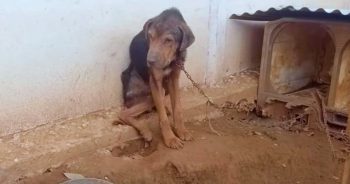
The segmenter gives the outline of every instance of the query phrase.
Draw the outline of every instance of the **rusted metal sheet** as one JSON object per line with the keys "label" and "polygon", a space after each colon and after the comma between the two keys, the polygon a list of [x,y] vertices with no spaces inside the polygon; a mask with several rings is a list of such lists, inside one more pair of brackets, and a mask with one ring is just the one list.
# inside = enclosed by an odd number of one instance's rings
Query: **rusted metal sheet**
{"label": "rusted metal sheet", "polygon": [[345,127],[347,123],[348,110],[346,106],[350,99],[350,23],[320,20],[310,20],[283,18],[266,24],[265,28],[262,58],[260,74],[257,105],[262,112],[270,104],[277,101],[285,103],[287,109],[312,107],[319,118],[318,119],[337,126]]}
{"label": "rusted metal sheet", "polygon": [[345,164],[344,168],[344,172],[343,177],[342,184],[350,184],[350,158],[349,158],[350,156],[348,156],[348,158]]}
{"label": "rusted metal sheet", "polygon": [[340,64],[339,71],[338,85],[337,86],[335,104],[336,108],[346,111],[346,107],[347,105],[350,101],[350,44],[347,44],[344,49],[343,55],[341,59],[342,59],[342,63]]}
{"label": "rusted metal sheet", "polygon": [[[350,154],[349,154],[346,161],[344,165],[344,170],[343,175],[342,184],[350,184]],[[347,134],[350,138],[350,126],[348,126],[347,129]],[[350,117],[348,120],[348,124],[350,124]],[[348,107],[350,107],[350,102],[349,104],[348,102]],[[349,109],[349,115],[350,113],[350,108]]]}

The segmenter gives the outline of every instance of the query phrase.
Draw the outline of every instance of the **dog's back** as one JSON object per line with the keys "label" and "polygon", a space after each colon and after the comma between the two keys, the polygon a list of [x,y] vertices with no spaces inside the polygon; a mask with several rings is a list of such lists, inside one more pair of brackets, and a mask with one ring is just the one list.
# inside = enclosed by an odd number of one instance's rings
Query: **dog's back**
{"label": "dog's back", "polygon": [[130,63],[127,69],[123,71],[121,77],[123,88],[123,94],[124,104],[126,107],[130,107],[137,103],[141,100],[148,97],[150,94],[150,90],[148,85],[149,77],[147,65],[147,60],[148,44],[143,31],[142,31],[134,37],[130,45],[129,51],[130,57]]}

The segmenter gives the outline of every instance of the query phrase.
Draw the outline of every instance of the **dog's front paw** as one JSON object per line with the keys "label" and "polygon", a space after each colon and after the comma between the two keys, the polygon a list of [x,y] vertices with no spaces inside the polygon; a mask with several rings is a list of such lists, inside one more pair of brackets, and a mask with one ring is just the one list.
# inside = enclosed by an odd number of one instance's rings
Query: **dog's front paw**
{"label": "dog's front paw", "polygon": [[181,140],[186,141],[190,141],[194,139],[191,133],[186,129],[175,129],[175,131],[177,135]]}
{"label": "dog's front paw", "polygon": [[172,137],[164,140],[167,147],[174,149],[178,149],[183,148],[184,144],[180,139],[175,136]]}

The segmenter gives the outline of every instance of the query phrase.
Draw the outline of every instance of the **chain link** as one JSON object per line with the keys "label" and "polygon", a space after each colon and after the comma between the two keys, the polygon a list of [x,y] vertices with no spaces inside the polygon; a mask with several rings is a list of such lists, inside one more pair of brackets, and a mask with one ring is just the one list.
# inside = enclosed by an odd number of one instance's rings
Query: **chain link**
{"label": "chain link", "polygon": [[194,81],[190,74],[186,71],[184,67],[184,63],[176,63],[177,66],[185,73],[186,77],[190,80],[192,84],[198,91],[202,96],[206,98],[207,102],[205,103],[208,105],[214,106],[213,107],[221,110],[222,109],[218,104],[214,103],[212,99],[207,95],[197,82]]}
{"label": "chain link", "polygon": [[185,73],[186,77],[190,80],[192,84],[198,91],[202,96],[206,98],[207,102],[206,101],[205,119],[208,123],[208,125],[211,131],[215,134],[219,136],[223,135],[222,134],[216,130],[214,128],[211,123],[210,118],[208,118],[208,106],[211,106],[217,109],[218,109],[223,112],[223,108],[221,107],[217,104],[213,102],[211,98],[207,95],[197,82],[194,81],[189,73],[185,70],[184,65],[184,63],[178,64],[180,63],[176,63],[177,66]]}

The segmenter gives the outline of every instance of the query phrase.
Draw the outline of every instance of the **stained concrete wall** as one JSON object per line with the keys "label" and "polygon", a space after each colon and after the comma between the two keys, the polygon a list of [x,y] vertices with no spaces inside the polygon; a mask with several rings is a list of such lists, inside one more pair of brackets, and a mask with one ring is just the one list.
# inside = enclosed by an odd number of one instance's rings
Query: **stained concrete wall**
{"label": "stained concrete wall", "polygon": [[133,36],[141,30],[145,21],[158,14],[163,10],[172,6],[176,6],[180,9],[196,36],[196,43],[189,49],[188,60],[188,69],[198,81],[204,81],[206,60],[207,62],[209,1],[203,0],[190,1],[182,0],[150,0],[146,2],[137,0],[44,0],[29,1],[23,0],[2,0],[0,8],[0,108],[0,136],[18,131],[27,129],[63,118],[74,117],[101,109],[119,106],[121,90],[120,74],[129,61],[128,50],[129,43]]}
{"label": "stained concrete wall", "polygon": [[[349,3],[345,0],[324,1],[314,0],[270,0],[266,1],[254,0],[195,0],[191,1],[183,0],[150,0],[146,1],[132,0],[38,0],[34,1],[20,0],[2,0],[0,10],[0,136],[35,127],[39,125],[65,118],[74,117],[101,109],[119,106],[121,89],[120,74],[129,61],[128,54],[128,46],[131,39],[142,27],[145,21],[168,7],[175,6],[179,8],[196,36],[196,42],[189,50],[188,59],[186,67],[196,80],[202,83],[213,83],[226,74],[222,72],[229,66],[240,66],[235,63],[242,61],[234,59],[240,57],[225,57],[225,52],[241,53],[225,47],[228,41],[234,41],[234,31],[228,31],[229,20],[230,14],[272,7],[292,5],[331,8],[349,8]],[[238,71],[237,67],[229,67],[227,73]],[[188,81],[183,76],[182,85],[189,85]],[[247,43],[241,39],[236,45]],[[229,35],[232,40],[226,40]]]}

